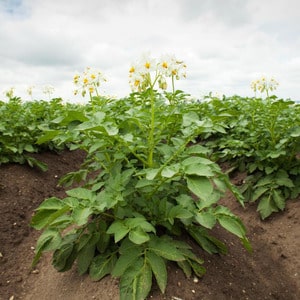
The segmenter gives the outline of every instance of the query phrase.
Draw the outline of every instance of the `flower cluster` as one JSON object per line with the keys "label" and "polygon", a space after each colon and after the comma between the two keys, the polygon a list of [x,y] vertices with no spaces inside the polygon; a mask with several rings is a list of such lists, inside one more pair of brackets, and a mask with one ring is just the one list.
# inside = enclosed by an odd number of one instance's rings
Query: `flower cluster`
{"label": "flower cluster", "polygon": [[[182,78],[186,78],[186,66],[183,61],[179,61],[173,56],[169,55],[165,55],[158,61],[152,58],[147,56],[143,56],[140,60],[133,64],[131,66],[129,70],[129,83],[133,91],[142,91],[150,87],[153,88],[157,81],[159,88],[166,90],[167,88],[167,79],[169,76],[172,80],[173,89],[174,91],[174,79],[178,80]],[[154,72],[154,76],[150,77]]]}
{"label": "flower cluster", "polygon": [[53,94],[55,90],[53,86],[51,85],[45,85],[43,88],[43,93],[47,95],[48,95],[48,96],[50,100],[51,95]]}
{"label": "flower cluster", "polygon": [[279,84],[272,76],[269,81],[266,77],[262,76],[261,78],[253,81],[252,80],[251,87],[255,93],[258,91],[261,93],[266,92],[268,97],[268,92],[271,91],[276,90],[276,89]]}
{"label": "flower cluster", "polygon": [[76,95],[81,91],[81,95],[84,97],[86,95],[87,91],[91,97],[94,93],[98,96],[98,89],[96,88],[100,87],[101,83],[106,81],[106,79],[101,72],[93,69],[89,67],[87,67],[83,73],[82,75],[76,74],[73,79],[74,84],[78,87],[77,88],[74,92],[75,96]]}
{"label": "flower cluster", "polygon": [[12,87],[11,88],[4,92],[5,96],[9,99],[12,99],[14,96],[15,89],[16,88]]}

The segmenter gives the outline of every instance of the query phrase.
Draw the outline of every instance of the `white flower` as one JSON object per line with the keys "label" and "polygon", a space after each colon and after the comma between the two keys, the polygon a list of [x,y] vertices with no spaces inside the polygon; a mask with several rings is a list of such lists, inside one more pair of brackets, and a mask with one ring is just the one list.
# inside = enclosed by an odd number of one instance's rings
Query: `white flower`
{"label": "white flower", "polygon": [[9,98],[10,99],[14,97],[14,95],[15,87],[11,87],[10,89],[4,92],[5,96]]}
{"label": "white flower", "polygon": [[49,96],[54,93],[55,90],[53,86],[51,85],[45,85],[43,89],[43,93],[49,95]]}
{"label": "white flower", "polygon": [[162,56],[159,63],[158,64],[158,68],[162,75],[168,77],[173,77],[177,79],[178,80],[181,78],[186,78],[186,66],[183,61],[178,61],[175,57],[174,55],[165,55],[163,56]]}

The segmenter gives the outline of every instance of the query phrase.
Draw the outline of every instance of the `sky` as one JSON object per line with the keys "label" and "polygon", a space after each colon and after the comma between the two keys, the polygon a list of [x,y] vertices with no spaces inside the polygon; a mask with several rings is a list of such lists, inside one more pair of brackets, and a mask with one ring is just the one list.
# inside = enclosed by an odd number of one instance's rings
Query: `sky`
{"label": "sky", "polygon": [[[73,77],[77,73],[82,73],[86,67],[92,67],[102,72],[108,80],[99,87],[100,94],[117,97],[127,96],[130,92],[128,73],[130,65],[146,53],[156,58],[169,54],[186,63],[187,78],[176,82],[176,88],[182,90],[196,98],[201,98],[210,92],[228,96],[236,95],[253,97],[254,93],[250,87],[250,82],[263,76],[275,78],[280,84],[274,93],[280,98],[300,101],[300,0],[129,0],[0,0],[0,99],[5,99],[5,92],[13,87],[15,95],[25,100],[38,99],[46,99],[47,95],[43,93],[44,86],[54,86],[54,91],[51,97],[62,97],[65,101],[80,102],[89,100],[74,95]],[[29,86],[33,86],[32,99],[26,91]]]}

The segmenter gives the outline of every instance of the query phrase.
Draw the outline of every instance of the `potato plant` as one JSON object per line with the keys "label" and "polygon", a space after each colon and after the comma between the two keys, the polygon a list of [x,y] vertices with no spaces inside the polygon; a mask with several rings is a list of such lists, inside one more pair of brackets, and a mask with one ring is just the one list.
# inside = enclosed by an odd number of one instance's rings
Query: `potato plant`
{"label": "potato plant", "polygon": [[[94,105],[90,111],[86,112],[80,122],[73,124],[72,112],[60,120],[68,128],[72,122],[72,134],[63,130],[59,132],[48,131],[40,142],[53,138],[57,141],[67,141],[72,135],[75,148],[84,149],[88,154],[82,169],[67,175],[62,181],[68,184],[76,180],[83,181],[82,186],[66,190],[67,197],[61,199],[54,197],[47,199],[37,208],[31,224],[34,228],[43,232],[38,240],[33,265],[37,263],[43,252],[53,251],[52,263],[58,271],[68,271],[76,260],[79,274],[88,272],[93,280],[100,280],[108,274],[120,278],[120,299],[145,299],[151,290],[154,277],[162,293],[165,292],[167,281],[167,261],[175,261],[187,276],[194,274],[200,277],[204,274],[203,260],[194,253],[184,237],[190,236],[201,248],[210,253],[226,253],[226,247],[223,242],[214,237],[211,230],[218,224],[238,237],[246,248],[250,251],[251,247],[246,235],[246,230],[241,220],[227,208],[218,203],[226,191],[230,190],[243,206],[243,197],[216,163],[209,158],[210,149],[198,143],[199,137],[210,136],[224,130],[221,126],[208,116],[200,116],[194,110],[182,109],[185,96],[182,92],[174,90],[174,81],[184,75],[184,63],[172,59],[156,63],[148,59],[130,69],[130,79],[134,91],[129,97],[117,100],[109,100],[98,96],[92,97]],[[168,77],[172,83],[172,92],[165,92]],[[87,78],[83,77],[83,87],[89,88]],[[76,81],[80,83],[80,77],[76,75]],[[156,86],[164,90],[159,93]]]}

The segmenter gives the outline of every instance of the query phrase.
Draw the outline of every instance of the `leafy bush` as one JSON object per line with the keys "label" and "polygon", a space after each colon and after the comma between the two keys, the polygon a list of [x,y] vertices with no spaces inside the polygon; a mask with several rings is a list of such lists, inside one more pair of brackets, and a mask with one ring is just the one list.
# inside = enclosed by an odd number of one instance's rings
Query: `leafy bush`
{"label": "leafy bush", "polygon": [[[37,242],[36,253],[33,264],[35,265],[44,251],[53,251],[52,263],[58,271],[68,271],[76,260],[80,275],[88,271],[93,280],[99,280],[109,274],[120,278],[120,299],[145,299],[151,290],[153,276],[163,294],[167,283],[167,261],[175,261],[188,277],[193,273],[201,277],[205,272],[202,259],[196,256],[189,245],[182,240],[182,236],[190,236],[201,248],[210,253],[226,253],[226,245],[212,235],[211,230],[217,223],[237,236],[248,250],[251,249],[243,222],[227,208],[218,203],[221,198],[228,189],[236,196],[239,202],[243,204],[242,196],[216,163],[209,159],[210,150],[197,142],[199,138],[209,136],[223,131],[223,127],[207,116],[200,117],[194,110],[182,109],[182,102],[186,97],[182,92],[174,90],[174,79],[178,78],[183,67],[182,62],[171,60],[167,65],[166,61],[156,64],[155,77],[151,78],[150,61],[145,61],[146,70],[136,73],[131,68],[131,81],[136,91],[127,98],[111,101],[97,96],[93,98],[100,108],[86,112],[78,124],[73,123],[72,113],[60,120],[67,128],[72,123],[72,137],[75,147],[87,150],[87,157],[82,170],[67,175],[62,182],[71,184],[75,180],[84,180],[81,186],[67,190],[67,197],[60,199],[53,197],[45,200],[37,209],[31,223],[32,227],[44,231]],[[58,142],[67,140],[70,135],[64,131],[47,133],[39,142],[54,138]],[[173,91],[160,93],[154,89],[157,82],[161,88],[166,88],[166,79],[171,76]],[[164,63],[168,66],[166,72],[161,68]],[[195,108],[195,104],[191,104],[191,108]]]}
{"label": "leafy bush", "polygon": [[273,213],[284,209],[286,200],[297,197],[300,191],[299,184],[300,176],[300,162],[299,158],[300,146],[300,123],[299,112],[300,106],[291,101],[285,101],[274,96],[266,99],[256,98],[243,98],[235,96],[221,100],[215,99],[209,103],[209,109],[215,111],[217,115],[225,111],[229,116],[225,122],[226,134],[216,134],[210,142],[206,144],[213,149],[214,153],[213,157],[217,160],[229,162],[241,171],[246,171],[248,176],[241,190],[245,196],[246,201],[259,201],[258,210],[262,218],[265,219]]}
{"label": "leafy bush", "polygon": [[[62,99],[58,98],[52,100],[48,102],[43,100],[35,101],[22,102],[20,98],[13,97],[7,102],[0,101],[0,112],[1,116],[0,127],[0,164],[4,163],[13,162],[22,164],[26,163],[31,166],[35,165],[44,170],[48,169],[46,165],[32,157],[31,153],[39,152],[46,149],[55,150],[60,150],[66,147],[66,144],[57,144],[49,139],[47,143],[37,144],[38,138],[43,135],[45,130],[53,129],[57,128],[56,124],[49,121],[65,114],[63,113],[72,109],[79,109],[79,107],[73,104],[62,104]],[[60,124],[60,129],[63,129],[62,124]],[[48,127],[51,122],[52,126]]]}

